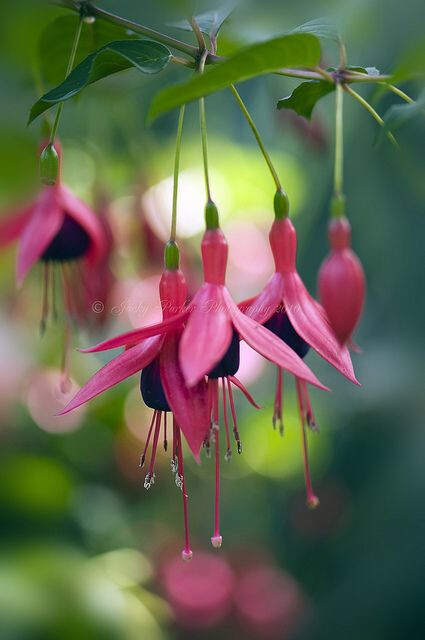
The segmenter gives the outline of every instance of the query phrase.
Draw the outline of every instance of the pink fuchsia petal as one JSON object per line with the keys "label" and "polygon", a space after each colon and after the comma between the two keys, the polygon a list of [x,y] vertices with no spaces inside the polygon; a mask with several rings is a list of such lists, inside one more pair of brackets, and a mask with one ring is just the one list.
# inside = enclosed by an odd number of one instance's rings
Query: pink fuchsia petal
{"label": "pink fuchsia petal", "polygon": [[189,309],[166,319],[161,322],[125,333],[100,343],[92,347],[85,349],[79,349],[83,353],[94,353],[114,349],[120,347],[132,347],[141,341],[154,336],[163,334],[173,330],[179,329],[189,315]]}
{"label": "pink fuchsia petal", "polygon": [[42,255],[60,228],[64,218],[64,213],[60,205],[58,198],[58,187],[45,187],[39,196],[33,209],[32,214],[22,233],[18,251],[17,266],[17,276],[18,284],[22,283],[27,273],[31,267]]}
{"label": "pink fuchsia petal", "polygon": [[186,385],[178,360],[179,334],[173,333],[165,338],[160,357],[160,375],[165,395],[178,425],[182,431],[195,458],[199,463],[199,455],[200,449],[209,429],[208,400],[208,391],[205,379],[189,389]]}
{"label": "pink fuchsia petal", "polygon": [[32,204],[0,220],[0,247],[4,247],[11,243],[19,237],[28,223],[31,217],[34,207],[35,206]]}
{"label": "pink fuchsia petal", "polygon": [[337,369],[342,374],[355,384],[359,384],[355,376],[348,348],[340,345],[333,333],[328,322],[324,311],[317,302],[311,297],[298,274],[294,272],[288,272],[282,275],[283,280],[285,308],[291,323],[298,334],[322,357]]}
{"label": "pink fuchsia petal", "polygon": [[253,407],[257,409],[261,409],[262,407],[258,405],[255,401],[253,397],[248,391],[239,379],[234,376],[228,376],[228,378],[232,384],[238,388],[244,395],[248,401]]}
{"label": "pink fuchsia petal", "polygon": [[264,324],[275,312],[278,307],[282,304],[283,296],[283,285],[281,273],[274,273],[260,294],[255,298],[238,304],[239,309],[246,315],[260,324]]}
{"label": "pink fuchsia petal", "polygon": [[163,340],[162,335],[151,338],[119,355],[99,370],[80,390],[71,401],[58,415],[63,415],[73,410],[127,378],[139,372],[151,362],[158,354],[161,348]]}
{"label": "pink fuchsia petal", "polygon": [[224,355],[232,340],[232,323],[223,296],[224,286],[205,282],[199,290],[190,304],[191,313],[181,339],[179,351],[180,364],[187,384],[192,387],[217,364]]}
{"label": "pink fuchsia petal", "polygon": [[328,390],[317,378],[314,374],[298,355],[287,345],[270,331],[242,313],[233,301],[228,291],[224,288],[223,296],[231,314],[233,325],[243,339],[255,350],[272,362],[305,381],[324,390]]}
{"label": "pink fuchsia petal", "polygon": [[84,203],[75,196],[69,188],[62,184],[58,184],[58,197],[64,211],[78,223],[87,233],[91,241],[90,247],[86,257],[89,262],[95,262],[103,257],[107,253],[108,241],[105,232],[99,219],[89,206]]}

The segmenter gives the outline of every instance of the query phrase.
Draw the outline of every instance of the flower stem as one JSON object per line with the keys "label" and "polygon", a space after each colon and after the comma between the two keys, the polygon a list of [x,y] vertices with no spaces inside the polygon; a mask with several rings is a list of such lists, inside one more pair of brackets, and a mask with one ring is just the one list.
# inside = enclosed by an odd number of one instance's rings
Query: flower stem
{"label": "flower stem", "polygon": [[340,216],[344,214],[343,172],[343,164],[344,160],[343,155],[343,90],[341,84],[337,82],[336,89],[335,122],[335,149],[334,172],[334,197],[333,206],[332,206],[334,215]]}
{"label": "flower stem", "polygon": [[389,84],[386,84],[387,88],[394,93],[410,104],[413,104],[415,101],[407,94],[397,87],[393,85]]}
{"label": "flower stem", "polygon": [[[384,126],[384,122],[382,118],[368,102],[359,94],[350,87],[345,85],[344,88],[347,93],[348,93],[360,103],[372,116],[379,124],[380,126]],[[387,137],[394,146],[398,148],[398,144],[396,140],[391,132],[386,132]]]}
{"label": "flower stem", "polygon": [[256,139],[261,152],[267,164],[278,191],[280,191],[282,187],[276,170],[267,151],[257,128],[240,95],[233,84],[230,88]]}
{"label": "flower stem", "polygon": [[[69,75],[73,68],[80,38],[83,24],[83,16],[80,16],[76,33],[74,39],[69,60],[67,69],[65,77]],[[64,102],[60,102],[58,106],[56,113],[54,122],[51,130],[50,137],[50,143],[53,144],[55,139],[60,119],[64,104]]]}
{"label": "flower stem", "polygon": [[181,146],[183,126],[185,110],[185,104],[180,107],[178,123],[176,141],[175,159],[174,168],[173,197],[172,213],[170,237],[170,242],[175,242],[177,230],[177,204],[178,188],[179,176],[180,162]]}
{"label": "flower stem", "polygon": [[[199,107],[200,125],[203,157],[204,173],[207,199],[208,203],[212,201],[211,195],[209,175],[208,156],[207,128],[206,124],[205,101],[204,97],[199,99]],[[199,72],[203,73],[207,51],[205,50],[199,65]]]}

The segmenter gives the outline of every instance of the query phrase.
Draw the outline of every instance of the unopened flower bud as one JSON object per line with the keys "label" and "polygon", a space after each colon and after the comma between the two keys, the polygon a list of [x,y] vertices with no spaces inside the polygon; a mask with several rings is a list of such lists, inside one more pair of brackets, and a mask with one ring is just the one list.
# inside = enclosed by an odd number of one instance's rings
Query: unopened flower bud
{"label": "unopened flower bud", "polygon": [[363,307],[365,291],[365,281],[363,269],[357,255],[350,249],[351,233],[351,228],[348,221],[344,216],[331,221],[329,228],[329,237],[331,248],[331,253],[322,264],[319,274],[318,283],[320,298],[332,328],[340,343],[344,344],[349,340],[359,320]]}
{"label": "unopened flower bud", "polygon": [[209,200],[205,208],[205,216],[206,226],[208,230],[213,230],[219,228],[219,219],[217,206],[215,204],[212,200]]}
{"label": "unopened flower bud", "polygon": [[179,260],[180,258],[179,253],[179,249],[177,243],[173,241],[170,241],[165,245],[164,256],[165,269],[176,271],[179,267]]}
{"label": "unopened flower bud", "polygon": [[50,186],[54,185],[57,181],[59,170],[59,156],[53,144],[49,143],[42,151],[40,155],[40,178],[42,183]]}

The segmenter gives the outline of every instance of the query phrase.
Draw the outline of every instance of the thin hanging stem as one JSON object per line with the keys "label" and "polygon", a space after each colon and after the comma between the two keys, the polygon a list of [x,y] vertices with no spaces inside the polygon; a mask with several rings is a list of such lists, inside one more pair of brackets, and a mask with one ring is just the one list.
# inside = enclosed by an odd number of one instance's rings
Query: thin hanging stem
{"label": "thin hanging stem", "polygon": [[335,152],[334,175],[334,195],[338,198],[343,197],[343,92],[341,84],[336,84],[336,106],[335,129]]}
{"label": "thin hanging stem", "polygon": [[177,206],[178,188],[180,164],[181,146],[183,126],[185,110],[185,104],[180,109],[178,123],[176,141],[175,159],[174,168],[173,196],[172,213],[170,237],[170,242],[175,242],[177,230]]}
{"label": "thin hanging stem", "polygon": [[[74,66],[76,54],[81,34],[83,23],[83,16],[80,16],[76,33],[74,39],[66,73],[66,78],[70,73]],[[55,139],[60,119],[64,104],[62,101],[58,106],[53,126],[51,131],[50,138],[50,142],[52,145]]]}
{"label": "thin hanging stem", "polygon": [[[211,195],[209,175],[208,156],[207,128],[206,124],[205,101],[204,97],[199,99],[199,107],[200,125],[202,145],[204,172],[205,182],[207,197],[207,201],[211,201]],[[203,73],[207,52],[205,49],[199,65],[199,73]]]}
{"label": "thin hanging stem", "polygon": [[[376,120],[380,126],[384,127],[384,122],[382,118],[368,102],[359,94],[350,87],[348,86],[344,86],[345,91],[348,93],[360,103],[372,116]],[[396,140],[391,132],[385,132],[388,138],[394,146],[398,148],[398,144]]]}
{"label": "thin hanging stem", "polygon": [[267,151],[257,128],[240,95],[233,84],[230,87],[233,94],[252,131],[255,137],[261,152],[267,164],[278,191],[280,191],[282,187],[277,173],[275,168]]}
{"label": "thin hanging stem", "polygon": [[195,18],[193,16],[189,18],[189,22],[191,26],[198,44],[200,51],[204,51],[206,48],[206,44],[204,36],[200,29],[198,24]]}
{"label": "thin hanging stem", "polygon": [[415,101],[407,94],[397,87],[393,85],[389,84],[386,84],[387,88],[391,91],[410,104],[413,104]]}

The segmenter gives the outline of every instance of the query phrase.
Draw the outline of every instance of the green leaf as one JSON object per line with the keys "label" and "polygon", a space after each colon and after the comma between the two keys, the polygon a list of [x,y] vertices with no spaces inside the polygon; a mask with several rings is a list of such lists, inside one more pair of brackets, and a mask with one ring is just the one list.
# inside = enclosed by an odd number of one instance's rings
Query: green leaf
{"label": "green leaf", "polygon": [[292,93],[291,95],[278,101],[277,106],[278,109],[292,109],[298,114],[309,120],[311,118],[312,112],[317,102],[322,98],[335,90],[335,85],[329,82],[319,81],[302,82]]}
{"label": "green leaf", "polygon": [[[78,23],[78,16],[69,15],[60,17],[48,24],[41,34],[39,45],[40,75],[44,85],[56,85],[64,79],[72,46]],[[78,64],[92,52],[113,41],[132,39],[138,39],[138,36],[129,30],[102,20],[96,20],[91,24],[83,24],[76,56],[76,64]]]}
{"label": "green leaf", "polygon": [[[216,10],[210,11],[194,17],[201,31],[210,38],[215,38],[225,21],[229,18],[235,7],[235,2],[224,6]],[[187,31],[193,31],[190,23],[186,20],[175,22],[176,23],[170,23],[171,26]]]}
{"label": "green leaf", "polygon": [[123,41],[111,42],[87,57],[78,65],[60,85],[47,93],[33,105],[29,119],[29,123],[45,111],[57,103],[68,100],[87,86],[105,77],[127,69],[133,67],[146,74],[155,74],[164,69],[171,57],[171,52],[163,45],[149,40],[129,40]]}
{"label": "green leaf", "polygon": [[425,73],[425,42],[415,43],[415,44],[404,56],[402,60],[394,72],[392,80],[393,83],[405,81],[415,77],[424,77]]}
{"label": "green leaf", "polygon": [[356,66],[348,65],[345,70],[357,72],[368,75],[369,76],[378,76],[380,75],[380,71],[375,67],[368,67]]}
{"label": "green leaf", "polygon": [[154,98],[151,105],[148,118],[150,122],[160,115],[174,108],[227,87],[232,84],[244,81],[262,74],[270,73],[286,66],[296,67],[311,66],[317,65],[321,56],[320,44],[316,37],[309,34],[291,34],[251,45],[242,49],[222,62],[207,67],[202,75],[193,76],[189,81],[164,89]]}
{"label": "green leaf", "polygon": [[406,124],[415,117],[421,115],[425,115],[425,89],[414,103],[406,103],[394,105],[386,112],[383,118],[384,124],[381,130],[378,141],[381,141],[389,132],[393,132],[401,126]]}
{"label": "green leaf", "polygon": [[297,27],[290,32],[293,33],[306,33],[314,35],[319,38],[332,40],[338,43],[341,38],[337,26],[329,19],[324,17],[324,18],[315,19],[307,22]]}

